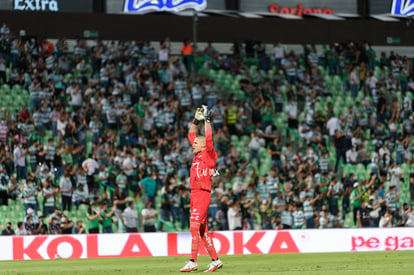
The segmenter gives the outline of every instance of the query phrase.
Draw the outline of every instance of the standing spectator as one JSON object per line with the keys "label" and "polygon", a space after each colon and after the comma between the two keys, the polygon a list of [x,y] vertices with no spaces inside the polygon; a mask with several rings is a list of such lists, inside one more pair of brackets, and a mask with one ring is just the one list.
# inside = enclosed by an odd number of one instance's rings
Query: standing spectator
{"label": "standing spectator", "polygon": [[363,193],[360,186],[359,182],[355,182],[353,185],[353,189],[351,193],[351,197],[353,209],[353,220],[355,225],[357,221],[357,216],[359,209],[360,211],[362,198]]}
{"label": "standing spectator", "polygon": [[145,208],[142,210],[142,214],[144,227],[144,232],[156,232],[155,221],[156,223],[156,218],[158,218],[158,212],[152,207],[152,203],[149,199],[145,204]]}
{"label": "standing spectator", "polygon": [[90,201],[89,199],[89,195],[88,186],[85,184],[79,184],[78,182],[77,187],[73,192],[72,198],[72,202],[76,207],[77,211],[78,209],[80,204],[82,204],[89,205]]}
{"label": "standing spectator", "polygon": [[7,227],[3,229],[1,235],[4,236],[10,236],[15,235],[15,232],[12,228],[12,226],[11,222],[7,222],[6,226]]}
{"label": "standing spectator", "polygon": [[59,183],[61,196],[62,202],[62,210],[66,210],[71,211],[72,203],[72,197],[73,189],[72,182],[70,178],[69,166],[64,169],[64,173],[60,178]]}
{"label": "standing spectator", "polygon": [[94,179],[99,170],[99,165],[95,159],[94,159],[92,154],[89,154],[87,159],[82,162],[82,167],[86,172],[87,173],[86,178],[89,192],[94,192],[94,191],[96,188]]}
{"label": "standing spectator", "polygon": [[[180,189],[180,200],[179,202],[181,211],[180,212],[180,224],[181,230],[183,230],[189,227],[190,213],[190,193],[187,188],[183,187],[181,188]],[[213,215],[214,219],[217,216]]]}
{"label": "standing spectator", "polygon": [[116,177],[116,184],[118,188],[119,186],[120,191],[124,194],[125,198],[128,194],[128,183],[127,178],[124,172],[124,170],[120,170],[118,175]]}
{"label": "standing spectator", "polygon": [[8,183],[8,197],[11,199],[15,201],[18,198],[19,194],[19,186],[17,181],[15,177],[11,177],[9,182]]}
{"label": "standing spectator", "polygon": [[261,136],[261,134],[257,131],[255,131],[251,136],[251,137],[250,141],[248,145],[249,151],[249,162],[256,158],[257,166],[260,170],[261,163],[261,159],[259,154],[259,150],[264,147],[265,143],[265,141]]}
{"label": "standing spectator", "polygon": [[101,205],[100,214],[100,219],[102,222],[102,226],[103,228],[102,233],[113,233],[113,229],[112,226],[113,222],[112,219],[112,215],[114,214],[116,207],[116,203],[115,201],[111,209],[108,209],[108,204],[105,202],[104,201]]}
{"label": "standing spectator", "polygon": [[291,229],[293,224],[293,220],[292,213],[290,209],[290,205],[286,204],[283,206],[283,210],[281,214],[281,222],[283,226],[283,229]]}
{"label": "standing spectator", "polygon": [[187,39],[184,42],[184,43],[181,48],[182,60],[188,72],[190,72],[192,71],[193,59],[193,54],[194,50],[191,44],[191,40]]}
{"label": "standing spectator", "polygon": [[134,205],[133,201],[128,202],[128,206],[123,212],[120,217],[123,225],[124,225],[125,228],[127,233],[131,233],[138,232],[137,228],[138,220],[138,214],[134,207]]}
{"label": "standing spectator", "polygon": [[53,188],[52,183],[52,178],[49,177],[45,182],[43,188],[41,192],[41,194],[43,198],[43,216],[47,217],[48,215],[53,213],[55,209],[55,196],[57,195],[58,191],[57,189]]}
{"label": "standing spectator", "polygon": [[269,193],[270,196],[272,200],[276,197],[279,191],[279,178],[277,175],[276,169],[275,168],[271,168],[270,173],[266,178],[265,183],[267,188],[266,189]]}
{"label": "standing spectator", "polygon": [[9,132],[9,128],[6,120],[1,120],[0,123],[0,142],[5,145],[5,143],[6,145],[8,140],[7,140]]}
{"label": "standing spectator", "polygon": [[146,177],[139,182],[139,187],[140,187],[142,191],[146,196],[144,200],[146,201],[150,200],[153,206],[155,203],[155,199],[157,186],[156,179],[156,174],[157,172],[153,169],[151,172],[150,176]]}
{"label": "standing spectator", "polygon": [[170,186],[168,183],[163,187],[163,188],[161,192],[162,193],[161,198],[160,220],[158,228],[159,232],[163,230],[163,223],[170,222],[172,214],[171,207],[172,202],[170,201],[172,200]]}
{"label": "standing spectator", "polygon": [[24,201],[25,210],[28,211],[31,209],[35,211],[37,211],[38,207],[37,209],[36,190],[36,186],[35,186],[32,178],[31,177],[27,179],[26,183],[24,183],[22,193],[22,197]]}
{"label": "standing spectator", "polygon": [[305,219],[304,214],[302,210],[300,210],[300,208],[298,204],[294,204],[292,216],[293,216],[293,228],[295,229],[299,229],[303,228],[303,227],[305,223]]}
{"label": "standing spectator", "polygon": [[16,166],[17,181],[19,182],[21,181],[19,180],[26,179],[27,170],[26,169],[26,160],[27,148],[23,148],[23,145],[20,141],[17,146],[14,149],[13,154],[14,158],[14,162]]}
{"label": "standing spectator", "polygon": [[0,163],[0,195],[1,205],[8,205],[8,187],[9,177],[6,172],[5,168]]}
{"label": "standing spectator", "polygon": [[288,127],[291,129],[298,129],[298,110],[297,105],[293,98],[290,98],[289,102],[286,107],[286,111],[288,119]]}
{"label": "standing spectator", "polygon": [[367,207],[367,202],[366,204],[365,200],[362,200],[360,209],[357,210],[357,215],[358,227],[363,228],[370,227],[371,223],[371,219],[370,212],[373,210],[369,207]]}
{"label": "standing spectator", "polygon": [[285,47],[280,43],[282,42],[277,42],[273,48],[272,51],[272,53],[274,64],[275,65],[277,69],[281,69],[282,61],[285,55]]}
{"label": "standing spectator", "polygon": [[385,209],[385,211],[381,217],[380,219],[379,226],[381,228],[391,228],[392,226],[392,217],[388,209]]}
{"label": "standing spectator", "polygon": [[241,230],[242,228],[242,218],[240,209],[240,205],[238,200],[235,200],[230,206],[227,213],[228,218],[229,230]]}
{"label": "standing spectator", "polygon": [[94,205],[89,205],[88,210],[87,216],[89,223],[88,230],[89,228],[89,234],[99,234],[99,224],[101,220],[100,212],[99,208],[95,209],[93,206]]}
{"label": "standing spectator", "polygon": [[159,61],[161,65],[168,65],[169,63],[169,55],[170,51],[169,42],[169,38],[167,38],[163,41],[161,41],[160,46],[160,48],[158,52],[158,61]]}
{"label": "standing spectator", "polygon": [[319,199],[319,195],[316,197],[312,199],[310,195],[308,194],[307,194],[304,202],[303,203],[304,215],[306,222],[306,227],[307,229],[311,229],[315,228],[314,214],[313,209],[313,204]]}
{"label": "standing spectator", "polygon": [[326,208],[326,206],[322,206],[322,209],[319,215],[319,229],[328,228],[329,218],[329,214]]}
{"label": "standing spectator", "polygon": [[275,137],[272,144],[269,145],[268,153],[271,155],[272,165],[273,166],[277,168],[279,172],[282,171],[282,163],[281,161],[282,149],[279,143],[279,137]]}

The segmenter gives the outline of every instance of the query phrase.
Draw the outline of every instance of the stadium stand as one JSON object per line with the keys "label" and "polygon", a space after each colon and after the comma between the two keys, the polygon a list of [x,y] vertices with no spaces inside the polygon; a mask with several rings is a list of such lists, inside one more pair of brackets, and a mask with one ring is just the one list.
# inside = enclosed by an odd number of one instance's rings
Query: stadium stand
{"label": "stadium stand", "polygon": [[[378,55],[367,43],[358,45],[351,42],[326,46],[322,52],[308,45],[300,52],[287,52],[283,45],[277,44],[268,52],[260,42],[252,41],[233,45],[231,54],[221,54],[210,44],[192,55],[187,50],[184,58],[170,55],[171,42],[167,39],[162,42],[158,52],[147,42],[96,41],[91,48],[81,39],[71,48],[63,38],[54,42],[16,37],[6,28],[2,28],[0,43],[0,142],[1,226],[11,222],[17,234],[43,234],[97,232],[126,232],[132,220],[140,232],[155,225],[157,230],[174,232],[188,229],[189,207],[189,166],[193,157],[186,136],[195,108],[204,103],[211,108],[218,159],[208,226],[217,230],[311,228],[410,226],[412,203],[414,199],[414,166],[412,158],[413,108],[412,61],[393,52]],[[132,200],[132,208],[126,206]]]}

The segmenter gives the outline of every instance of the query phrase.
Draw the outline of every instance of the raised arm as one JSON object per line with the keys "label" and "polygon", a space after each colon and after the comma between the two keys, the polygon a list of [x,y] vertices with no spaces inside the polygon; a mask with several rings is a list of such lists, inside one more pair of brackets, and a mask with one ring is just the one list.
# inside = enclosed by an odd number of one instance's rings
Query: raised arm
{"label": "raised arm", "polygon": [[204,116],[202,111],[201,108],[197,108],[195,115],[195,117],[191,126],[188,134],[188,138],[191,144],[193,144],[196,137],[197,132],[197,128],[200,123],[204,120]]}

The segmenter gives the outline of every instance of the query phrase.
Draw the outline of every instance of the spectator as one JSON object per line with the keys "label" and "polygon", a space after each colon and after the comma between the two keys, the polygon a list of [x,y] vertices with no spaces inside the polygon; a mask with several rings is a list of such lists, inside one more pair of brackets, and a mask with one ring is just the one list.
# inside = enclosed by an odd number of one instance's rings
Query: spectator
{"label": "spectator", "polygon": [[47,217],[48,216],[54,212],[56,206],[55,202],[55,198],[58,193],[58,189],[52,187],[52,180],[53,179],[49,178],[45,181],[43,188],[41,192],[41,196],[43,197],[43,216]]}
{"label": "spectator", "polygon": [[138,232],[137,226],[138,224],[138,214],[136,210],[134,208],[134,204],[131,200],[128,204],[128,206],[121,215],[121,221],[125,228],[127,233],[131,233]]}
{"label": "spectator", "polygon": [[145,194],[145,201],[151,201],[152,205],[156,204],[155,203],[156,190],[157,186],[156,179],[156,171],[154,170],[152,170],[150,176],[144,178],[139,182],[139,186],[144,194]]}
{"label": "spectator", "polygon": [[8,186],[9,178],[4,167],[1,164],[0,167],[0,196],[1,204],[7,206],[8,204]]}
{"label": "spectator", "polygon": [[3,229],[1,235],[4,236],[10,236],[15,235],[15,232],[12,228],[12,226],[11,222],[7,222],[6,226],[7,227]]}
{"label": "spectator", "polygon": [[18,236],[22,236],[27,235],[27,232],[25,227],[25,223],[24,223],[21,221],[17,223],[17,228],[15,232],[15,235]]}
{"label": "spectator", "polygon": [[305,224],[305,219],[304,214],[300,208],[298,204],[294,204],[293,209],[293,214],[292,212],[293,220],[293,228],[296,229],[302,229]]}
{"label": "spectator", "polygon": [[76,209],[79,209],[79,206],[82,204],[88,205],[90,204],[88,188],[88,185],[84,184],[79,184],[78,182],[78,186],[77,189],[73,192],[72,197],[72,202],[74,206],[75,204]]}
{"label": "spectator", "polygon": [[361,228],[366,227],[370,227],[371,225],[371,218],[370,214],[373,209],[367,206],[367,204],[364,199],[361,202],[361,206],[357,211],[357,216],[358,226]]}
{"label": "spectator", "polygon": [[116,207],[116,202],[114,202],[114,205],[109,210],[107,203],[103,202],[104,203],[101,203],[99,212],[100,214],[100,221],[101,219],[103,230],[102,228],[102,233],[113,233],[113,227],[112,229],[113,222],[112,217],[115,211]]}
{"label": "spectator", "polygon": [[62,232],[62,234],[72,234],[74,226],[74,222],[68,219],[70,218],[64,215],[61,219],[60,221],[60,225]]}
{"label": "spectator", "polygon": [[94,209],[93,205],[89,205],[88,210],[88,219],[89,223],[88,227],[89,231],[89,234],[99,234],[99,224],[102,219],[100,213],[101,215],[99,208]]}
{"label": "spectator", "polygon": [[62,230],[57,218],[55,217],[53,217],[49,225],[49,232],[51,235],[62,234]]}
{"label": "spectator", "polygon": [[62,202],[62,210],[66,210],[71,211],[72,203],[73,186],[69,176],[69,171],[68,166],[64,171],[64,175],[60,177],[60,190]]}
{"label": "spectator", "polygon": [[379,227],[382,228],[388,228],[392,227],[392,217],[388,210],[387,208],[381,217],[379,224]]}
{"label": "spectator", "polygon": [[149,200],[147,200],[145,204],[145,208],[142,210],[142,214],[144,227],[144,232],[156,232],[155,221],[156,218],[158,218],[158,212],[153,208],[152,207],[152,202]]}
{"label": "spectator", "polygon": [[72,234],[84,234],[86,232],[84,227],[81,221],[77,221],[76,224],[76,226],[72,228]]}
{"label": "spectator", "polygon": [[237,200],[232,203],[231,203],[227,213],[228,216],[229,230],[241,230],[242,228],[242,218],[240,209],[240,205],[238,200]]}
{"label": "spectator", "polygon": [[16,167],[17,180],[19,183],[21,179],[26,179],[26,172],[27,174],[26,167],[26,160],[27,148],[23,148],[23,145],[20,141],[17,146],[15,148],[13,152],[14,160]]}

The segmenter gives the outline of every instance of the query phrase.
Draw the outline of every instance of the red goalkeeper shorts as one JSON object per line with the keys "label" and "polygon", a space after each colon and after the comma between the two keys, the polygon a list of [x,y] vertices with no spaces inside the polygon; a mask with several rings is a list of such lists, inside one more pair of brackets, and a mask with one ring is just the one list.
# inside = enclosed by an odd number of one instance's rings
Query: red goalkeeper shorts
{"label": "red goalkeeper shorts", "polygon": [[211,193],[207,191],[201,190],[192,190],[191,192],[190,203],[190,209],[191,213],[190,222],[196,222],[202,224],[204,224],[207,220],[207,215],[210,203],[211,197]]}

